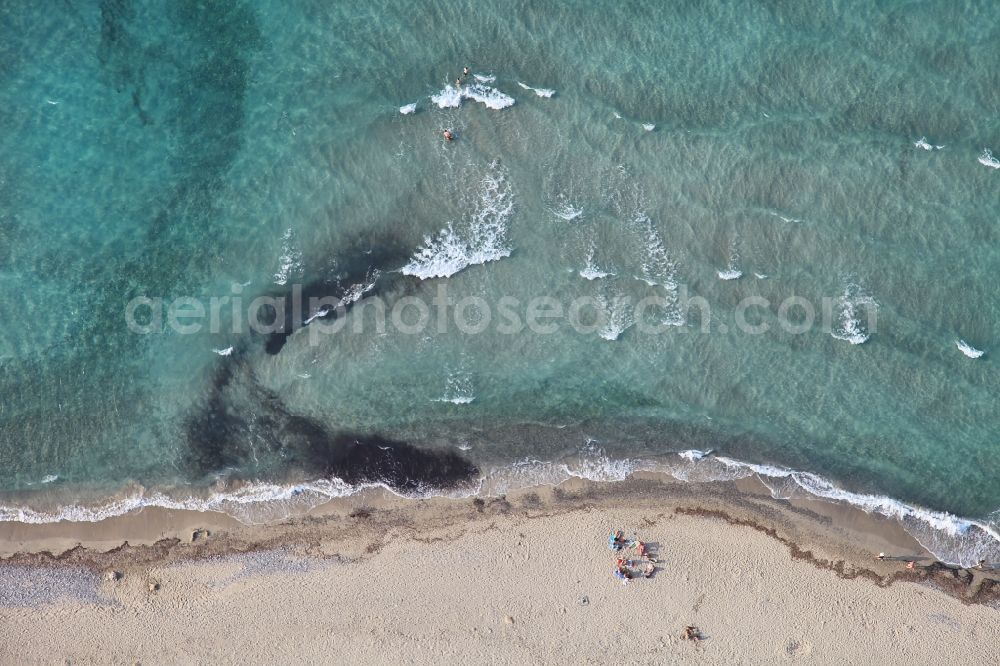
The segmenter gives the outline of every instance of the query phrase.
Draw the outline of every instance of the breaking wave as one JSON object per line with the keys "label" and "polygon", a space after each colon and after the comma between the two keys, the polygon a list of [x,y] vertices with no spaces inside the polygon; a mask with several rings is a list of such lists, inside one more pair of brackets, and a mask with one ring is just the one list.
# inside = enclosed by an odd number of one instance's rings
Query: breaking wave
{"label": "breaking wave", "polygon": [[579,271],[579,275],[585,279],[590,280],[596,280],[615,275],[600,269],[595,262],[596,244],[592,242],[589,249],[585,267]]}
{"label": "breaking wave", "polygon": [[982,350],[977,349],[961,339],[956,341],[957,348],[967,357],[973,359],[977,359],[983,356],[986,353]]}
{"label": "breaking wave", "polygon": [[662,240],[649,217],[644,213],[639,213],[635,219],[635,223],[639,226],[642,233],[642,260],[640,273],[636,277],[651,286],[661,286],[670,291],[677,290],[676,273],[676,266],[670,257]]}
{"label": "breaking wave", "polygon": [[615,341],[628,329],[635,323],[632,304],[628,298],[618,296],[609,298],[601,296],[597,298],[601,310],[603,322],[601,327],[598,331],[598,336],[607,341]]}
{"label": "breaking wave", "polygon": [[540,88],[536,88],[528,85],[518,80],[517,84],[522,88],[534,92],[537,96],[545,98],[550,98],[554,95],[556,91],[552,89]]}
{"label": "breaking wave", "polygon": [[438,107],[443,109],[448,108],[457,108],[461,105],[462,99],[462,94],[460,90],[450,85],[448,85],[438,93],[431,96],[431,101],[435,103]]}
{"label": "breaking wave", "polygon": [[449,277],[469,266],[491,262],[510,256],[512,249],[508,241],[508,224],[514,209],[514,197],[504,170],[494,163],[490,172],[482,178],[475,207],[464,220],[456,224],[450,223],[436,235],[425,237],[423,245],[411,260],[401,269],[402,273],[423,279]]}
{"label": "breaking wave", "polygon": [[431,100],[440,108],[456,108],[460,107],[463,99],[469,99],[480,103],[491,109],[500,110],[512,106],[515,102],[514,98],[494,88],[478,83],[457,88],[449,84],[437,94],[431,96]]}
{"label": "breaking wave", "polygon": [[944,145],[933,145],[929,143],[925,137],[921,137],[918,141],[914,142],[914,147],[924,150],[928,151],[935,150],[940,150],[944,148]]}
{"label": "breaking wave", "polygon": [[583,209],[575,206],[566,201],[562,201],[556,208],[552,209],[552,213],[556,216],[566,221],[572,221],[580,217],[583,213]]}
{"label": "breaking wave", "polygon": [[[846,341],[853,345],[859,345],[865,343],[871,337],[869,327],[873,322],[877,309],[877,302],[856,283],[850,282],[845,287],[844,291],[837,304],[838,309],[836,314],[837,318],[831,334],[834,338]],[[865,312],[865,319],[861,319],[862,308]]]}
{"label": "breaking wave", "polygon": [[989,149],[984,149],[983,153],[978,157],[978,162],[983,165],[993,169],[1000,169],[1000,160],[998,160],[994,157]]}
{"label": "breaking wave", "polygon": [[433,400],[435,402],[443,402],[458,405],[463,405],[472,403],[475,399],[474,389],[472,377],[469,373],[457,371],[455,372],[450,372],[446,380],[444,395]]}

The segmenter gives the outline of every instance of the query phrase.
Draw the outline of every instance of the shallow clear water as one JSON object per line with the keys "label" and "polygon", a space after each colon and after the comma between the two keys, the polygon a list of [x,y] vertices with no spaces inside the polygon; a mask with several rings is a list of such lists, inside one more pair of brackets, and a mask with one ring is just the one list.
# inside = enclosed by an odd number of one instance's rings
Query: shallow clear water
{"label": "shallow clear water", "polygon": [[[297,483],[333,476],[356,484],[386,479],[407,492],[487,477],[484,490],[561,475],[567,470],[605,479],[691,449],[818,474],[857,496],[881,496],[990,523],[1000,503],[996,367],[999,172],[983,150],[1000,154],[1000,20],[990,2],[747,4],[679,8],[650,3],[579,3],[565,8],[502,3],[158,2],[105,1],[0,7],[0,396],[0,487],[15,504],[36,508],[158,487],[177,499],[204,492],[219,477]],[[136,296],[244,299],[283,294],[299,283],[339,297],[359,284],[392,309],[404,298],[483,296],[465,312],[480,333],[432,323],[415,334],[390,321],[380,333],[371,310],[351,309],[345,332],[325,336],[305,327],[272,354],[267,336],[233,328],[233,310],[222,307],[220,332],[134,334],[125,325],[126,304]],[[581,296],[592,299],[578,331],[561,319],[555,333],[504,332],[498,303],[507,296],[523,321],[531,298],[552,297],[564,309]],[[802,307],[780,308],[792,296],[809,302],[818,320],[801,334]],[[449,88],[466,64],[487,83],[463,80],[464,96]],[[748,323],[769,325],[767,333],[749,334],[736,318],[749,302]],[[637,316],[632,304],[651,296],[661,300]]]}

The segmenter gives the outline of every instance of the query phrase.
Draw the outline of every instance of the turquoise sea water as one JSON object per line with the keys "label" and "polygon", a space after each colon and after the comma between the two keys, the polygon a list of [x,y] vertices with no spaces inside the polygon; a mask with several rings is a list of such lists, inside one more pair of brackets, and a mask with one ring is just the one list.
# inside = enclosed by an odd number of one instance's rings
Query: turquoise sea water
{"label": "turquoise sea water", "polygon": [[[0,7],[0,489],[7,519],[91,518],[149,502],[202,502],[255,516],[383,480],[401,492],[487,492],[575,475],[616,480],[636,469],[662,469],[693,480],[761,473],[778,495],[811,492],[898,517],[940,556],[957,562],[996,556],[1000,474],[997,371],[1000,167],[1000,88],[1000,12],[991,2],[439,3],[69,1]],[[218,332],[135,334],[125,323],[130,299],[240,297],[245,308],[257,296],[286,296],[296,284],[309,294],[374,298],[404,315],[379,331],[373,310],[355,307],[336,319],[347,329],[326,336],[313,324],[279,341],[234,324],[233,308],[222,307]],[[547,296],[563,307],[587,297],[578,328],[561,319],[554,333],[500,330],[503,297],[524,320],[530,299]],[[400,309],[402,298],[431,304],[443,287],[452,301],[481,297],[464,310],[467,331],[433,322],[409,334],[419,306]],[[753,335],[737,322],[746,305],[747,321],[770,329]],[[660,299],[637,315],[635,302]]]}

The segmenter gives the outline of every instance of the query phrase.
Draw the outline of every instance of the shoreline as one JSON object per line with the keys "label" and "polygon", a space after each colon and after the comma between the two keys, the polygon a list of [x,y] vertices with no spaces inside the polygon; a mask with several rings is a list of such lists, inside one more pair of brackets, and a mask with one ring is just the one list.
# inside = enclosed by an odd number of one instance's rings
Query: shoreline
{"label": "shoreline", "polygon": [[[183,562],[277,548],[302,549],[304,544],[339,544],[338,554],[355,539],[350,533],[360,526],[378,531],[405,524],[410,533],[476,524],[489,515],[521,515],[532,518],[629,507],[639,507],[730,524],[757,531],[785,545],[794,558],[806,560],[841,577],[867,577],[882,586],[898,581],[930,583],[967,603],[997,603],[1000,608],[1000,570],[984,571],[941,563],[896,520],[822,499],[775,499],[763,482],[753,476],[733,481],[688,483],[654,472],[638,472],[624,481],[605,482],[573,479],[554,486],[533,486],[495,497],[407,499],[379,487],[327,501],[300,514],[267,523],[248,524],[224,513],[149,507],[96,522],[25,523],[0,521],[0,566],[77,566],[95,571]],[[916,572],[903,568],[903,557],[919,563]],[[303,554],[325,556],[328,548],[304,549]],[[889,556],[884,563],[874,559],[881,551]]]}
{"label": "shoreline", "polygon": [[[731,482],[764,489],[773,497],[814,506],[819,513],[841,512],[829,507],[848,507],[860,514],[883,517],[900,526],[939,561],[952,566],[969,567],[982,559],[1000,563],[1000,532],[994,523],[909,504],[885,495],[851,492],[816,474],[772,465],[750,463],[707,452],[689,450],[659,459],[612,459],[605,456],[558,462],[528,461],[484,474],[474,485],[413,495],[399,492],[381,483],[352,486],[336,479],[330,480],[271,482],[233,480],[202,489],[199,495],[176,495],[169,489],[158,490],[130,484],[117,493],[82,504],[73,503],[68,488],[46,498],[47,509],[22,505],[12,495],[1,502],[14,500],[14,506],[0,503],[0,558],[19,552],[4,545],[3,534],[76,534],[81,541],[88,540],[87,532],[107,533],[104,527],[94,530],[70,527],[75,524],[111,526],[120,524],[123,542],[141,528],[129,524],[129,515],[217,515],[245,525],[264,525],[310,514],[341,503],[355,503],[376,494],[406,503],[443,499],[456,501],[500,497],[568,483],[621,483],[646,476],[674,483],[701,485]],[[17,525],[60,525],[56,530],[18,529]]]}

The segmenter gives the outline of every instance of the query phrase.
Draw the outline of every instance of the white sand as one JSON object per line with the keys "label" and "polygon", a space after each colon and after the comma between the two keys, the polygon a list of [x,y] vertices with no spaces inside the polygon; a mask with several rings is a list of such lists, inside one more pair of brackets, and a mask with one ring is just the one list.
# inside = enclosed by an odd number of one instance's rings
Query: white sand
{"label": "white sand", "polygon": [[[709,517],[681,514],[655,500],[631,500],[566,511],[486,510],[462,520],[419,526],[408,518],[385,521],[346,518],[290,539],[290,552],[273,551],[127,566],[120,582],[99,579],[98,599],[72,597],[13,608],[10,589],[0,611],[0,652],[3,663],[247,663],[557,663],[660,664],[667,663],[996,664],[1000,650],[1000,613],[985,604],[967,604],[925,584],[896,581],[884,588],[864,576],[847,580],[803,557],[793,557],[789,546],[756,529]],[[624,586],[612,577],[613,559],[605,538],[615,526],[655,544],[663,568],[652,580],[638,579]],[[698,645],[677,638],[685,624],[697,625],[708,638]],[[899,563],[870,563],[884,573],[900,569]],[[147,589],[151,581],[162,585],[158,592]],[[16,574],[31,579],[31,569]]]}

